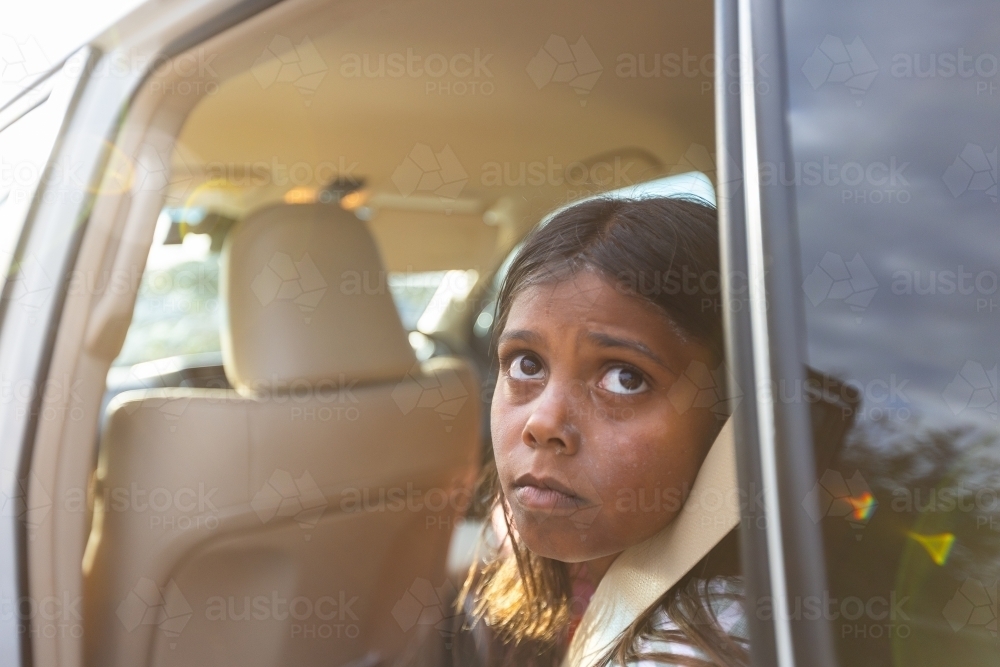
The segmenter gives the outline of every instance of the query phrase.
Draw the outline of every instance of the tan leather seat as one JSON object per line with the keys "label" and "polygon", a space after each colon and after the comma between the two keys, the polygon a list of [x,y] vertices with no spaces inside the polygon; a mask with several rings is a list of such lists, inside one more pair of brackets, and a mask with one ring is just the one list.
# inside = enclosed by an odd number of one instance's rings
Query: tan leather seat
{"label": "tan leather seat", "polygon": [[94,527],[85,559],[85,624],[87,664],[95,667],[182,666],[374,665],[392,662],[444,627],[441,618],[448,616],[445,564],[451,530],[468,501],[467,490],[478,470],[479,382],[465,361],[442,358],[417,364],[397,314],[375,244],[363,223],[333,205],[274,206],[254,213],[231,232],[222,255],[223,341],[225,370],[236,391],[176,388],[126,392],[113,401],[100,448]]}

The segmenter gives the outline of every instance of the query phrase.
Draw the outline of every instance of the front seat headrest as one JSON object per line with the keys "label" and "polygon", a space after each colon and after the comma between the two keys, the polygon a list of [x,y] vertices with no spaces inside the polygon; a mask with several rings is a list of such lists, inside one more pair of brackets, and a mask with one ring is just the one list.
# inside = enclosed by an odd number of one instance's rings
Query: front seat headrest
{"label": "front seat headrest", "polygon": [[226,374],[233,386],[243,393],[336,389],[346,383],[402,379],[416,362],[389,290],[388,279],[373,238],[362,221],[335,205],[314,204],[310,205],[276,205],[256,211],[235,226],[226,238],[221,259],[220,288],[223,304],[222,349]]}

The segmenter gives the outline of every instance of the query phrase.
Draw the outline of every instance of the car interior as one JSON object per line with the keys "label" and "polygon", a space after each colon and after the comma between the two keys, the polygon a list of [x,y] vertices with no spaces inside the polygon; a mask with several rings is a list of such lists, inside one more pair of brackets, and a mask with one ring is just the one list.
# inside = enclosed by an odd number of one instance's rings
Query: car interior
{"label": "car interior", "polygon": [[[20,664],[68,667],[333,665],[344,667],[486,664],[513,644],[492,621],[466,626],[475,613],[459,593],[505,547],[506,528],[480,483],[493,462],[490,415],[498,370],[491,352],[500,287],[526,237],[572,204],[596,197],[680,196],[719,206],[726,361],[715,370],[701,366],[670,386],[719,417],[719,432],[677,517],[658,533],[618,554],[568,628],[562,667],[585,667],[669,591],[674,610],[686,611],[681,584],[705,584],[718,555],[740,578],[743,634],[723,628],[728,661],[758,664],[863,665],[996,664],[1000,587],[996,344],[996,153],[989,2],[900,13],[892,4],[643,0],[606,4],[397,0],[186,0],[145,3],[94,38],[0,106],[0,253],[4,258],[0,351],[5,400],[0,402],[0,654],[20,654]],[[671,638],[694,639],[701,621],[688,618]]]}
{"label": "car interior", "polygon": [[[107,373],[94,444],[85,526],[81,526],[86,665],[297,664],[374,665],[419,661],[429,636],[448,643],[451,602],[476,554],[472,548],[485,519],[471,500],[472,485],[489,451],[489,402],[495,369],[488,354],[495,294],[507,260],[526,234],[556,209],[581,199],[612,192],[674,191],[712,198],[714,136],[711,5],[640,2],[577,11],[572,3],[480,5],[451,2],[324,3],[284,2],[162,64],[137,97],[114,148],[94,217],[107,220],[105,267],[138,266],[141,277],[126,294],[99,295],[97,323],[88,328],[94,374]],[[661,59],[662,45],[684,41],[691,62],[673,71]],[[393,510],[393,491],[420,502],[417,511]],[[72,576],[73,551],[52,566],[55,578]],[[274,601],[294,601],[281,616]]]}

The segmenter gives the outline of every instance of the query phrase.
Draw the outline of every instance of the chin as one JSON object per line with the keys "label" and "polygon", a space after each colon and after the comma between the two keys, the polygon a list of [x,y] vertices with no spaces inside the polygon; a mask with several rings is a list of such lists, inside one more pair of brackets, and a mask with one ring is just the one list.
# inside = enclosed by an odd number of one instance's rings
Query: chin
{"label": "chin", "polygon": [[519,540],[530,551],[539,556],[568,563],[584,562],[622,551],[600,539],[600,532],[592,527],[584,529],[573,525],[569,520],[562,518],[549,518],[541,522],[531,520],[523,521],[515,517]]}

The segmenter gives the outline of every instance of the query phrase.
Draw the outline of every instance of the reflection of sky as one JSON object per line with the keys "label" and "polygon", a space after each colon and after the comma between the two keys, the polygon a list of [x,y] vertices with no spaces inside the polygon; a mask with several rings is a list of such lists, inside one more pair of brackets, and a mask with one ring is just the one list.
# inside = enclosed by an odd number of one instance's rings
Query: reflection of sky
{"label": "reflection of sky", "polygon": [[[968,360],[980,363],[986,371],[994,369],[1000,354],[1000,295],[995,280],[1000,271],[1000,208],[983,189],[968,189],[958,172],[950,190],[943,175],[970,142],[989,154],[1000,141],[997,122],[1000,105],[1000,72],[992,70],[1000,55],[996,34],[1000,6],[975,2],[975,12],[954,3],[922,2],[903,6],[884,3],[786,3],[786,33],[795,37],[788,46],[790,117],[795,162],[844,165],[897,164],[897,183],[867,182],[846,186],[834,177],[816,185],[796,187],[804,277],[830,252],[848,262],[858,254],[878,284],[869,304],[856,312],[841,298],[822,298],[818,304],[805,300],[810,362],[818,368],[866,383],[875,379],[907,381],[905,396],[923,411],[940,416],[954,414],[941,397]],[[839,81],[866,67],[863,56],[826,75],[827,53],[813,54],[828,34],[850,46],[857,36],[879,69],[869,86],[862,79]],[[981,274],[981,289],[969,294],[907,294],[899,272],[923,286],[947,287],[940,272]],[[920,72],[926,71],[933,54],[938,71],[935,77],[906,76],[902,66],[919,54]],[[960,54],[971,55],[972,76],[948,75],[950,57]],[[991,419],[984,408],[960,411],[959,419]],[[996,163],[978,178],[997,183]],[[975,57],[992,54],[980,61],[980,74],[975,72]],[[876,168],[872,181],[888,174]],[[997,390],[994,370],[992,392],[994,402]],[[990,7],[991,17],[983,16],[983,7]]]}

